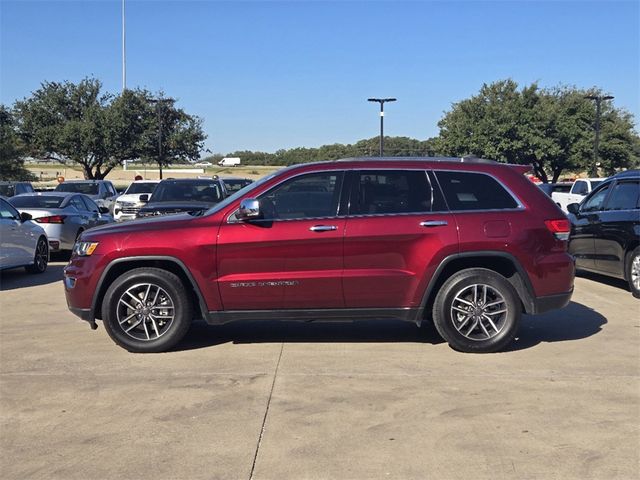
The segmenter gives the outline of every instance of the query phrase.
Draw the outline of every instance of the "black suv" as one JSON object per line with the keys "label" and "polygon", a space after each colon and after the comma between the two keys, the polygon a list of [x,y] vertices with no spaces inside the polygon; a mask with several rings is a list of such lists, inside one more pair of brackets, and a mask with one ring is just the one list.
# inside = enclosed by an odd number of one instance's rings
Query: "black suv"
{"label": "black suv", "polygon": [[148,203],[138,211],[137,218],[185,212],[200,212],[205,211],[226,198],[228,194],[225,183],[216,176],[212,178],[184,179],[165,179],[158,184],[151,196],[141,194],[140,201]]}
{"label": "black suv", "polygon": [[575,203],[568,205],[569,215],[572,225],[570,238],[569,251],[576,259],[577,268],[626,280],[634,296],[640,298],[640,170],[630,170],[612,176],[600,185],[579,204]]}
{"label": "black suv", "polygon": [[0,196],[9,197],[25,193],[33,193],[34,190],[30,182],[14,181],[0,181]]}

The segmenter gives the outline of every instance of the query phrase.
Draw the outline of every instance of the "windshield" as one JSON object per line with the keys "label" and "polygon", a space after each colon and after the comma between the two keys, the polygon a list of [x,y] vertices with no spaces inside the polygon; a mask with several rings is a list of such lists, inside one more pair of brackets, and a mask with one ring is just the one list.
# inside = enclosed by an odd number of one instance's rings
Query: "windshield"
{"label": "windshield", "polygon": [[217,182],[213,181],[201,180],[203,181],[164,181],[158,184],[149,202],[201,202],[216,203],[222,200],[223,196],[220,186]]}
{"label": "windshield", "polygon": [[68,192],[81,193],[91,195],[95,195],[99,193],[99,185],[96,183],[69,183],[63,182],[56,187],[55,191]]}
{"label": "windshield", "polygon": [[125,194],[149,194],[153,192],[158,183],[152,182],[137,182],[133,183],[126,189]]}
{"label": "windshield", "polygon": [[55,208],[59,208],[62,202],[67,197],[57,196],[51,196],[37,195],[33,196],[29,195],[30,196],[18,196],[10,198],[10,203],[16,207],[21,208],[43,208],[48,209]]}

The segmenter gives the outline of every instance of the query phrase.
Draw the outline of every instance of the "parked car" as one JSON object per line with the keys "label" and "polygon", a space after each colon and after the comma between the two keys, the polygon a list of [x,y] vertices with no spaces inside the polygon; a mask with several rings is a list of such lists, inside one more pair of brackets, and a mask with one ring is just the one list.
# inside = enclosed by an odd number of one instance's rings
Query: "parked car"
{"label": "parked car", "polygon": [[88,196],[100,207],[106,208],[109,212],[113,212],[115,201],[119,194],[111,182],[106,180],[68,180],[57,185],[54,191],[63,192],[80,193]]}
{"label": "parked car", "polygon": [[186,212],[201,212],[207,210],[228,196],[225,185],[219,178],[189,179],[167,179],[160,182],[150,197],[143,195],[139,198],[144,202],[149,202],[137,212],[138,217],[145,217]]}
{"label": "parked car", "polygon": [[581,204],[573,203],[568,206],[572,225],[569,248],[569,252],[575,256],[577,268],[626,280],[634,296],[640,298],[640,170],[631,170],[612,176],[597,187]]}
{"label": "parked car", "polygon": [[264,178],[199,215],[179,214],[84,231],[64,272],[65,293],[70,310],[97,328],[96,318],[101,318],[108,333],[119,346],[134,352],[154,352],[168,350],[183,338],[193,318],[203,318],[212,325],[237,320],[317,320],[398,319],[419,323],[432,319],[438,332],[456,349],[467,352],[494,352],[507,346],[516,336],[522,311],[533,315],[567,305],[573,292],[574,262],[566,250],[570,223],[556,205],[522,174],[529,168],[481,159],[356,159],[292,166]]}
{"label": "parked car", "polygon": [[556,183],[541,183],[537,186],[546,194],[550,197],[552,197],[552,194],[556,192],[561,193],[569,193],[574,183],[568,182],[560,182]]}
{"label": "parked car", "polygon": [[5,198],[0,198],[0,270],[23,267],[30,273],[42,273],[46,271],[49,259],[48,241],[44,229],[31,221],[31,216],[26,213],[19,213]]}
{"label": "parked car", "polygon": [[551,196],[555,203],[566,213],[568,213],[567,206],[572,203],[579,203],[592,191],[605,180],[601,178],[587,178],[585,179],[579,179],[574,182],[569,192],[568,193],[559,191],[553,192]]}
{"label": "parked car", "polygon": [[35,192],[30,182],[12,181],[0,181],[0,195],[8,198],[17,195],[24,193],[30,193]]}
{"label": "parked car", "polygon": [[139,180],[130,184],[123,194],[116,199],[113,212],[115,221],[131,220],[136,218],[138,211],[146,204],[139,199],[143,195],[151,195],[160,180]]}
{"label": "parked car", "polygon": [[193,165],[196,167],[210,167],[214,165],[210,162],[208,162],[204,161],[206,162],[202,162],[196,163]]}
{"label": "parked car", "polygon": [[240,190],[253,182],[253,180],[245,178],[237,177],[221,177],[229,194],[232,194]]}
{"label": "parked car", "polygon": [[99,207],[92,199],[85,195],[65,192],[39,192],[19,195],[11,198],[9,202],[22,213],[27,213],[31,215],[34,221],[44,228],[48,238],[50,252],[70,251],[73,247],[76,240],[83,231],[98,225],[102,225],[113,222],[113,218],[105,207]]}

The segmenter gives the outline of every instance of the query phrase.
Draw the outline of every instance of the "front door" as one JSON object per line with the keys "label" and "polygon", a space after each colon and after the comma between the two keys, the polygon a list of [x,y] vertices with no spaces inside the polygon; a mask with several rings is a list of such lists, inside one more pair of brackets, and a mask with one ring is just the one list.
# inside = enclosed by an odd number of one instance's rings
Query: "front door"
{"label": "front door", "polygon": [[599,214],[604,208],[604,202],[609,192],[609,185],[607,185],[595,191],[588,197],[583,202],[578,213],[571,219],[572,223],[571,239],[569,246],[569,253],[576,257],[576,268],[595,269],[596,265],[595,261],[596,255],[595,239],[600,229]]}
{"label": "front door", "polygon": [[246,222],[233,221],[233,217],[220,228],[218,240],[218,278],[220,293],[225,310],[322,309],[345,307],[342,288],[343,250],[345,219],[337,215],[342,183],[343,173],[334,171],[299,175],[273,187],[259,197],[262,219]]}

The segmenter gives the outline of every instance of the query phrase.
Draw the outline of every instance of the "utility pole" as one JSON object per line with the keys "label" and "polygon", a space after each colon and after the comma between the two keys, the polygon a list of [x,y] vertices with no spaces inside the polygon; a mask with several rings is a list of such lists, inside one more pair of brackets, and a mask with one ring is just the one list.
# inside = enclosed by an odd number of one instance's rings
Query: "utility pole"
{"label": "utility pole", "polygon": [[584,98],[595,101],[596,105],[596,115],[594,127],[595,129],[595,134],[593,156],[593,161],[590,173],[591,177],[598,177],[598,155],[600,131],[601,104],[603,100],[610,100],[614,98],[613,96],[587,95]]}
{"label": "utility pole", "polygon": [[160,98],[156,99],[150,99],[149,101],[156,104],[156,108],[158,124],[158,155],[159,177],[161,181],[163,178],[162,164],[163,158],[162,137],[163,139],[163,119],[161,109],[163,104],[167,103],[171,103],[175,101],[173,98]]}
{"label": "utility pole", "polygon": [[384,145],[384,128],[383,124],[384,116],[384,103],[389,102],[394,102],[398,99],[394,98],[369,98],[368,101],[371,102],[375,102],[380,103],[380,157],[383,157]]}
{"label": "utility pole", "polygon": [[125,14],[125,0],[122,0],[122,92],[126,91],[126,35]]}

